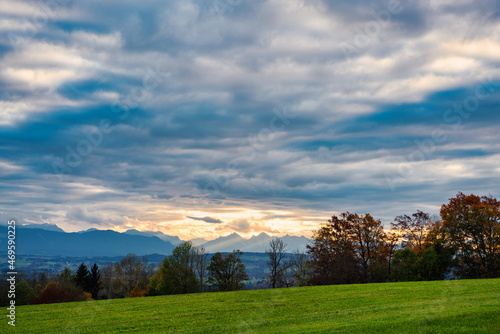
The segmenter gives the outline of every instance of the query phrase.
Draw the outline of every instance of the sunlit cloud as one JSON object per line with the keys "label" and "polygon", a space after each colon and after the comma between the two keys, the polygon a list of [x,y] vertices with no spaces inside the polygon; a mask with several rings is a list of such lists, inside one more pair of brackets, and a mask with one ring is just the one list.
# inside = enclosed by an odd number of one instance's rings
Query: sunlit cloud
{"label": "sunlit cloud", "polygon": [[[401,1],[396,9],[384,1],[301,1],[264,0],[234,2],[222,12],[212,0],[135,3],[116,1],[59,2],[47,12],[35,1],[0,1],[0,170],[2,193],[0,219],[16,218],[23,223],[54,223],[70,232],[89,228],[155,230],[185,238],[214,238],[236,232],[246,237],[264,232],[274,235],[312,235],[314,229],[336,212],[370,213],[388,224],[395,216],[421,209],[437,215],[442,204],[459,191],[500,197],[498,132],[500,93],[500,4],[496,1]],[[352,54],[346,53],[345,45],[350,45]]]}

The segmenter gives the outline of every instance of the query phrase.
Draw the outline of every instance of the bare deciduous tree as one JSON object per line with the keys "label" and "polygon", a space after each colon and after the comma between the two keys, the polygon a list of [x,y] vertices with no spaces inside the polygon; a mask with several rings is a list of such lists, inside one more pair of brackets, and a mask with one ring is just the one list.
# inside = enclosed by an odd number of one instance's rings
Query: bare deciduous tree
{"label": "bare deciduous tree", "polygon": [[141,290],[146,289],[153,272],[153,267],[148,263],[148,259],[145,257],[139,257],[134,254],[129,254],[122,258],[120,262],[114,265],[114,273],[116,276],[115,284],[122,285],[121,290],[122,297],[128,296],[131,290],[136,286]]}
{"label": "bare deciduous tree", "polygon": [[209,258],[208,260],[208,255],[204,247],[194,247],[193,249],[194,259],[195,273],[196,271],[199,281],[200,287],[200,291],[205,291],[206,271],[208,264]]}
{"label": "bare deciduous tree", "polygon": [[398,230],[403,238],[403,247],[408,247],[414,249],[419,256],[424,251],[424,244],[426,237],[432,226],[432,221],[429,214],[418,210],[418,211],[410,216],[406,215],[397,216],[395,219],[396,223],[391,223],[393,230]]}
{"label": "bare deciduous tree", "polygon": [[290,265],[286,258],[286,245],[282,239],[278,238],[271,240],[269,244],[269,249],[266,249],[266,254],[270,257],[267,263],[270,271],[270,282],[271,288],[283,287],[284,286],[289,286],[286,272]]}
{"label": "bare deciduous tree", "polygon": [[299,252],[297,249],[291,256],[290,261],[290,266],[292,273],[292,275],[295,281],[295,285],[300,287],[308,285],[312,274],[311,264],[310,264],[308,259],[309,257],[307,254]]}

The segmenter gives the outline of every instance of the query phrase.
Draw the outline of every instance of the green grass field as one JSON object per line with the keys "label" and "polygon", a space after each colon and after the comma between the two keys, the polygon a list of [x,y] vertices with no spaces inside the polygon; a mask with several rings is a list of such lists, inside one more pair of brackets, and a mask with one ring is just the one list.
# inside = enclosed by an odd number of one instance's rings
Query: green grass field
{"label": "green grass field", "polygon": [[500,333],[500,279],[476,280],[392,283],[314,287],[197,294],[69,303],[18,307],[16,311],[16,328],[7,325],[8,318],[4,317],[3,333],[120,333],[133,332],[156,333],[329,333],[333,332],[348,333]]}

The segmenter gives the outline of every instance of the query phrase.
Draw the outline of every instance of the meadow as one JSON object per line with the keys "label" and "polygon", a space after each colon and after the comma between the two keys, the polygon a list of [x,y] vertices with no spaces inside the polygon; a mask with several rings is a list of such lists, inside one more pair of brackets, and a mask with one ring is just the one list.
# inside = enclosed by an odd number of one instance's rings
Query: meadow
{"label": "meadow", "polygon": [[416,282],[324,286],[266,290],[240,291],[152,297],[148,297],[41,305],[24,306],[16,308],[16,328],[8,326],[5,316],[3,328],[5,333],[124,333],[131,332],[166,333],[393,333],[500,333],[500,279]]}

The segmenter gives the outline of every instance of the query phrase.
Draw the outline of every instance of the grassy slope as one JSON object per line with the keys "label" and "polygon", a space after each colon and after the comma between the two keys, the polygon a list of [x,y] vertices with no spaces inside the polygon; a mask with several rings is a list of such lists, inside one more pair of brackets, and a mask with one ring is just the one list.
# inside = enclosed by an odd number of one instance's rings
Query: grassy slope
{"label": "grassy slope", "polygon": [[317,333],[321,332],[372,333],[500,333],[500,279],[484,280],[443,281],[331,286],[200,294],[138,298],[17,307],[16,328],[6,328],[6,316],[2,325],[6,332],[33,333],[99,333],[151,332],[228,333]]}

